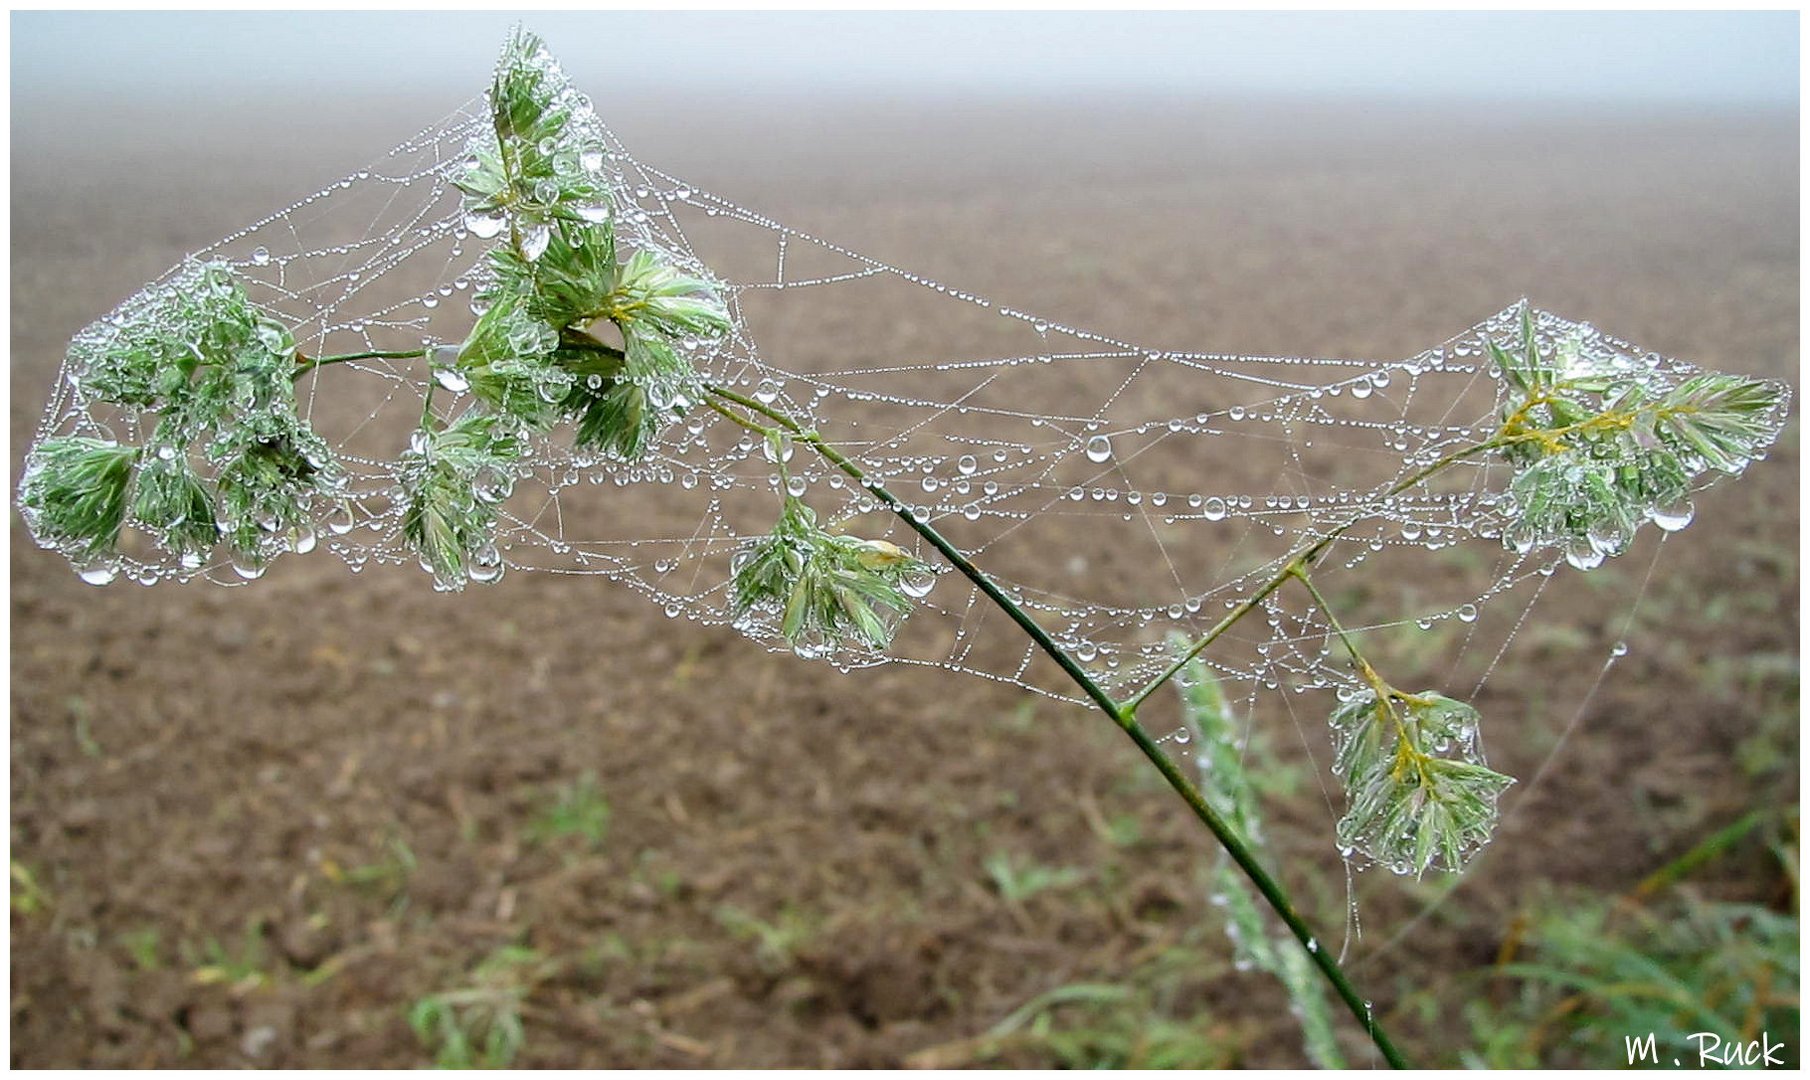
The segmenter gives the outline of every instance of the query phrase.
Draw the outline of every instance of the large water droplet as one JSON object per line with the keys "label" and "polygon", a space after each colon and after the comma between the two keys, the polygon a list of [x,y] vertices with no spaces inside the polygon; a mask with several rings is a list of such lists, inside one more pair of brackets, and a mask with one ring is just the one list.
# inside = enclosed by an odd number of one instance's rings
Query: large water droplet
{"label": "large water droplet", "polygon": [[474,210],[467,213],[464,220],[465,228],[479,239],[490,239],[499,235],[507,225],[507,215],[501,210],[480,211]]}
{"label": "large water droplet", "polygon": [[483,583],[493,582],[500,578],[504,571],[504,564],[498,551],[493,543],[486,543],[473,553],[467,565],[467,574],[474,582]]}
{"label": "large water droplet", "polygon": [[468,389],[470,381],[459,371],[452,368],[439,368],[434,373],[434,378],[441,387],[453,393],[462,393]]}
{"label": "large water droplet", "polygon": [[545,222],[527,225],[521,230],[520,241],[520,250],[523,257],[530,262],[537,261],[546,250],[550,241],[551,227]]}
{"label": "large water droplet", "polygon": [[1202,516],[1208,521],[1217,521],[1222,519],[1226,516],[1227,510],[1224,500],[1218,497],[1213,497],[1205,500],[1201,507]]}
{"label": "large water droplet", "polygon": [[1605,555],[1587,540],[1581,541],[1574,540],[1567,543],[1565,549],[1565,560],[1576,569],[1587,571],[1595,569],[1603,563]]}
{"label": "large water droplet", "polygon": [[1112,455],[1112,448],[1109,438],[1103,435],[1096,435],[1089,439],[1085,447],[1086,457],[1091,461],[1097,463],[1105,463]]}
{"label": "large water droplet", "polygon": [[76,567],[79,579],[91,585],[102,586],[109,584],[118,576],[118,563],[103,559]]}
{"label": "large water droplet", "polygon": [[1691,523],[1694,517],[1694,505],[1687,500],[1670,507],[1655,509],[1650,516],[1655,525],[1666,532],[1673,532],[1683,529]]}
{"label": "large water droplet", "polygon": [[256,265],[262,266],[268,264],[271,260],[270,253],[266,247],[260,245],[254,248],[251,254],[251,261]]}
{"label": "large water droplet", "polygon": [[964,455],[957,461],[957,470],[964,476],[971,475],[976,472],[978,466],[976,459],[973,455]]}

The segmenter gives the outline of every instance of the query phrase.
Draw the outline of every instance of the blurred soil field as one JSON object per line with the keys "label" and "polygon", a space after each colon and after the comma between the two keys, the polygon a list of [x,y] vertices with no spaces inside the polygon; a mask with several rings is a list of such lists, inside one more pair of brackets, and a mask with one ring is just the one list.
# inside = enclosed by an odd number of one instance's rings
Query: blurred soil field
{"label": "blurred soil field", "polygon": [[[601,579],[512,572],[495,586],[439,596],[414,566],[351,572],[330,556],[283,559],[251,587],[83,585],[61,558],[34,547],[14,512],[11,531],[12,1063],[19,1066],[412,1067],[435,1059],[410,1025],[450,993],[521,1019],[521,1066],[1302,1065],[1299,1033],[1272,978],[1237,970],[1206,886],[1213,845],[1120,735],[1095,714],[978,679],[900,665],[840,674],[686,622]],[[1307,356],[1405,357],[1461,331],[1519,298],[1704,367],[1791,379],[1799,375],[1797,116],[1222,102],[598,102],[636,157],[789,225],[1012,307],[1156,347]],[[1750,809],[1797,805],[1799,430],[1795,419],[1769,458],[1699,498],[1693,527],[1547,590],[1479,696],[1493,765],[1518,777],[1499,837],[1448,900],[1443,881],[1347,873],[1333,849],[1323,724],[1262,715],[1286,777],[1267,797],[1271,845],[1311,922],[1336,940],[1352,890],[1362,922],[1348,968],[1419,1063],[1452,1063],[1477,1040],[1463,1013],[1527,912],[1567,887],[1613,898]],[[30,100],[13,115],[12,484],[69,336],[182,257],[353,170],[447,111],[449,102],[243,102],[199,132],[132,106],[76,116]],[[1795,894],[1759,841],[1750,837],[1690,884],[1704,896],[1795,907]],[[1421,587],[1482,572],[1463,546],[1428,556],[1423,578],[1370,580],[1357,618],[1398,619]],[[1439,686],[1457,643],[1432,632],[1379,644],[1396,684]],[[981,1037],[1040,996],[1074,985],[1114,988],[1048,1010],[1004,1039]],[[1356,1065],[1375,1060],[1342,1015],[1341,1040]]]}

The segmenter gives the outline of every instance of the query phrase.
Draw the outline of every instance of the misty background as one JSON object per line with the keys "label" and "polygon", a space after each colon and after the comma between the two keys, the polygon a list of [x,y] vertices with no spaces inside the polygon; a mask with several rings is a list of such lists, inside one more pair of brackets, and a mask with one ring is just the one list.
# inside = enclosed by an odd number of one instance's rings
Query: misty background
{"label": "misty background", "polygon": [[263,90],[317,95],[469,91],[490,64],[505,30],[517,19],[563,46],[556,51],[575,78],[607,95],[809,92],[900,96],[927,94],[1117,94],[1415,97],[1466,100],[1788,105],[1798,95],[1797,15],[1791,12],[1201,13],[832,13],[808,12],[422,13],[39,12],[14,14],[12,44],[14,108],[31,108],[52,99],[123,97],[205,103]]}
{"label": "misty background", "polygon": [[[29,12],[12,15],[13,214],[68,242],[87,237],[97,212],[139,207],[177,250],[196,250],[377,160],[392,147],[481,99],[506,32],[518,20],[541,35],[631,154],[704,190],[884,260],[965,285],[990,281],[999,301],[1040,308],[1048,299],[1017,270],[983,273],[995,250],[1078,250],[1111,264],[1126,242],[1119,230],[1158,220],[1185,237],[1223,310],[1252,303],[1233,283],[1250,280],[1274,312],[1274,336],[1221,342],[1255,351],[1332,350],[1391,355],[1425,345],[1352,318],[1333,341],[1305,340],[1297,311],[1329,294],[1356,311],[1377,304],[1372,268],[1379,257],[1470,257],[1536,206],[1570,207],[1537,217],[1550,267],[1506,266],[1466,293],[1449,274],[1433,274],[1416,291],[1452,327],[1499,308],[1509,284],[1563,300],[1562,277],[1595,283],[1584,299],[1609,308],[1634,290],[1623,205],[1665,206],[1643,242],[1670,246],[1641,272],[1674,274],[1683,290],[1704,269],[1701,243],[1670,235],[1680,208],[1706,206],[1719,215],[1795,179],[1798,82],[1797,13],[938,13]],[[110,251],[91,308],[102,310],[168,266],[168,251]],[[1121,301],[1084,305],[1093,329],[1137,336]],[[1422,225],[1442,200],[1461,210],[1464,225],[1437,234]],[[1795,266],[1795,215],[1769,212]],[[887,231],[888,214],[909,214],[917,227],[904,237]],[[46,327],[46,342],[64,341],[73,327]]]}

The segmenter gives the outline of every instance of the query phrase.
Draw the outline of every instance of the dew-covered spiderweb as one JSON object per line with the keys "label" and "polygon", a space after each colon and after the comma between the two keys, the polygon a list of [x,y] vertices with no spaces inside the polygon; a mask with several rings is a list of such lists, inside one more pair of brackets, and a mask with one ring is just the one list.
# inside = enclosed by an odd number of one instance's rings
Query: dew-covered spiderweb
{"label": "dew-covered spiderweb", "polygon": [[[1131,694],[1174,659],[1171,636],[1197,637],[1272,575],[1303,542],[1343,528],[1321,564],[1323,593],[1360,601],[1377,582],[1410,583],[1390,623],[1443,629],[1479,685],[1552,574],[1600,560],[1601,554],[1504,544],[1506,466],[1484,455],[1455,465],[1428,484],[1390,495],[1391,487],[1441,455],[1488,437],[1497,422],[1502,380],[1482,352],[1484,338],[1514,339],[1518,304],[1412,357],[1384,360],[1228,355],[1150,347],[1081,330],[1086,311],[1058,317],[1011,309],[806,234],[637,160],[586,107],[614,193],[618,251],[648,248],[722,284],[734,327],[721,341],[698,343],[689,359],[705,378],[787,413],[845,452],[976,561],[1113,695]],[[820,659],[846,667],[892,662],[967,672],[1073,701],[1082,697],[1003,614],[864,490],[801,444],[788,446],[784,481],[765,442],[707,409],[693,407],[666,427],[646,459],[630,464],[575,449],[566,429],[537,437],[500,506],[496,565],[480,577],[536,571],[609,578],[682,623],[728,624],[732,556],[773,526],[783,482],[835,529],[900,544],[940,570],[888,650],[820,649]],[[467,219],[452,181],[491,119],[480,97],[363,170],[193,255],[228,265],[312,357],[461,342],[473,321],[495,227]],[[300,414],[333,448],[346,476],[342,497],[323,500],[290,545],[301,557],[342,560],[351,571],[417,560],[403,536],[397,464],[425,408],[450,417],[469,405],[455,379],[434,380],[421,359],[368,359],[314,371],[297,384]],[[1232,697],[1355,686],[1322,615],[1293,590],[1276,593],[1204,657]],[[1534,320],[1543,343],[1581,336],[1581,362],[1674,385],[1694,369],[1543,311]],[[37,435],[84,434],[142,444],[150,422],[87,400],[67,364]],[[191,567],[128,534],[116,561],[90,571],[93,580],[242,582],[261,571],[226,559]],[[791,648],[770,621],[750,617],[738,628],[775,651]],[[1689,521],[1682,509],[1653,523],[1664,531]]]}

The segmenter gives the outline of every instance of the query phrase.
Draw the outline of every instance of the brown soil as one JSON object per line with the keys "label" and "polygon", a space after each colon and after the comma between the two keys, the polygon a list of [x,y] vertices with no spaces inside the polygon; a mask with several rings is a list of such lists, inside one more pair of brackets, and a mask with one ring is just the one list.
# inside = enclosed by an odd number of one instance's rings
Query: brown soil
{"label": "brown soil", "polygon": [[[1272,979],[1235,971],[1204,891],[1212,847],[1116,732],[1091,713],[931,670],[884,668],[848,674],[763,652],[730,632],[670,621],[630,591],[596,580],[519,573],[459,596],[435,595],[415,568],[349,572],[330,557],[288,559],[251,588],[87,586],[12,526],[12,855],[43,896],[12,916],[12,1060],[17,1066],[409,1066],[430,1060],[405,1018],[418,999],[473,984],[479,964],[505,946],[522,946],[526,1066],[1051,1064],[1051,1052],[1028,1040],[986,1056],[972,1039],[1042,992],[1071,983],[1114,983],[1150,996],[1150,1010],[1193,1024],[1223,1063],[1298,1065],[1300,1041]],[[816,105],[751,101],[718,113],[681,102],[662,115],[631,103],[613,122],[638,156],[797,227],[1009,304],[1152,345],[1308,355],[1410,356],[1527,293],[1540,305],[1710,367],[1796,378],[1799,270],[1795,116],[1572,114],[1175,104]],[[1354,977],[1425,1062],[1452,1061],[1471,1037],[1456,1013],[1407,1016],[1399,1002],[1493,961],[1514,915],[1556,885],[1617,893],[1756,802],[1796,802],[1797,440],[1795,423],[1771,458],[1700,500],[1697,524],[1667,544],[1629,629],[1651,547],[1544,598],[1477,704],[1494,722],[1491,762],[1522,778],[1501,836],[1461,889],[1401,945],[1382,947],[1437,891],[1373,873],[1355,879],[1365,935],[1352,949]],[[93,138],[66,142],[67,116],[14,115],[12,478],[66,339],[178,258],[367,160],[435,114],[404,103],[333,107],[304,129],[293,102],[269,106],[274,122],[177,140],[168,119],[123,112],[83,119]],[[1346,895],[1318,782],[1305,772],[1293,795],[1271,799],[1272,841],[1313,922],[1336,939]],[[612,812],[600,846],[536,831],[551,799],[589,773]],[[985,866],[994,854],[1079,872],[1020,904],[1002,899]],[[1765,898],[1774,884],[1763,856],[1744,852],[1722,869],[1722,893]],[[1397,665],[1437,681],[1441,656],[1403,646]],[[1279,712],[1270,741],[1298,759],[1300,741]],[[1610,641],[1630,648],[1586,703]],[[1367,602],[1398,611],[1403,594],[1384,582]],[[1352,1024],[1342,1024],[1354,1062],[1370,1061]]]}

